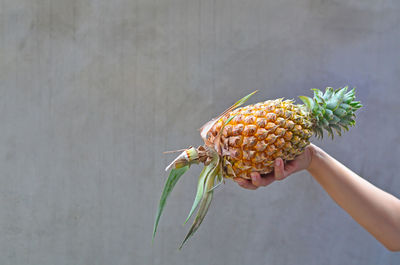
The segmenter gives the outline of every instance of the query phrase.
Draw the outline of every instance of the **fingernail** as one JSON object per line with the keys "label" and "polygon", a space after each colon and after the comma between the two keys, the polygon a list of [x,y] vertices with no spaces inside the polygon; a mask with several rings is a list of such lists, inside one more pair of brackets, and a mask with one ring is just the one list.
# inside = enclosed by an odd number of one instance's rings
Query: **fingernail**
{"label": "fingernail", "polygon": [[250,175],[251,179],[255,180],[257,177],[257,173],[253,173],[253,171]]}
{"label": "fingernail", "polygon": [[275,162],[275,166],[279,167],[280,165],[280,161],[277,159]]}

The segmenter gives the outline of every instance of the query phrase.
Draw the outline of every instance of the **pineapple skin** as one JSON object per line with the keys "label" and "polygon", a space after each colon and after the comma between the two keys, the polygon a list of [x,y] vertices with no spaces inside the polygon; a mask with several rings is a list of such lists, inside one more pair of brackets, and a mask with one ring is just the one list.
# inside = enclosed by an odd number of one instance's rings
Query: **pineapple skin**
{"label": "pineapple skin", "polygon": [[292,100],[275,99],[243,107],[232,111],[218,120],[207,134],[207,140],[210,142],[220,141],[220,144],[225,163],[223,168],[225,177],[229,178],[240,177],[238,178],[250,179],[250,173],[255,171],[261,174],[266,174],[273,171],[273,164],[276,158],[280,157],[285,161],[293,160],[297,155],[301,154],[309,143],[309,139],[313,134],[314,119],[307,110],[304,105],[295,105]]}

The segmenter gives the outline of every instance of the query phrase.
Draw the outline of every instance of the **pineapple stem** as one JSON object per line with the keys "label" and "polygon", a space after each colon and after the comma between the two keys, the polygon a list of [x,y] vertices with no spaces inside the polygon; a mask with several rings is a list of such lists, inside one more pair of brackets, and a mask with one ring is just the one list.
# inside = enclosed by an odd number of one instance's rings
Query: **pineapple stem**
{"label": "pineapple stem", "polygon": [[314,97],[312,98],[304,96],[299,97],[304,104],[312,118],[314,123],[313,129],[316,136],[319,138],[323,138],[323,130],[327,131],[329,136],[333,139],[334,135],[333,130],[340,136],[343,129],[347,131],[349,126],[355,126],[355,112],[363,106],[359,101],[355,101],[355,88],[348,92],[348,86],[335,90],[331,87],[327,87],[324,94],[320,89],[312,89],[314,92]]}
{"label": "pineapple stem", "polygon": [[209,155],[209,152],[206,147],[202,146],[201,146],[197,148],[197,149],[193,147],[186,149],[177,157],[166,167],[165,171],[167,171],[172,168],[177,169],[188,165],[197,164],[200,162],[204,163],[207,159]]}

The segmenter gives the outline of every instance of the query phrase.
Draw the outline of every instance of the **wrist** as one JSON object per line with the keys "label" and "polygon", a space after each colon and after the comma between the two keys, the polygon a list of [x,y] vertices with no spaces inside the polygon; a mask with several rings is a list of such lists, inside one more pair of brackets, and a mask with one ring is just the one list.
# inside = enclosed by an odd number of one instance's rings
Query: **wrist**
{"label": "wrist", "polygon": [[315,145],[311,143],[309,144],[311,145],[307,146],[307,150],[309,154],[310,159],[310,163],[309,163],[307,168],[305,169],[308,171],[313,170],[311,169],[315,166],[316,160],[316,158],[318,151],[319,148]]}
{"label": "wrist", "polygon": [[320,148],[311,143],[307,148],[308,148],[308,150],[310,158],[310,162],[306,170],[310,172],[315,168],[318,163],[318,160],[323,152]]}

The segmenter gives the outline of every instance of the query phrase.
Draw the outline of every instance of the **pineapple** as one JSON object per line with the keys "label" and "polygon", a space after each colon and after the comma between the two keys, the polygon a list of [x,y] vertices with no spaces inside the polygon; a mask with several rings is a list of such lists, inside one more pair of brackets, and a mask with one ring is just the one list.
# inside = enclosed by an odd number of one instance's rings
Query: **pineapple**
{"label": "pineapple", "polygon": [[355,100],[355,89],[348,91],[348,87],[335,90],[329,86],[324,93],[317,89],[313,89],[314,97],[299,96],[304,105],[297,105],[291,100],[277,99],[238,108],[252,96],[254,92],[240,100],[216,118],[205,124],[201,129],[201,135],[205,144],[197,148],[191,147],[183,151],[165,170],[172,169],[166,183],[160,200],[153,232],[153,240],[155,235],[160,217],[168,196],[179,179],[189,168],[191,164],[204,163],[204,167],[199,177],[197,191],[192,208],[185,222],[186,223],[198,207],[195,219],[188,233],[180,247],[194,234],[202,222],[207,212],[213,197],[213,190],[227,178],[239,178],[250,179],[250,173],[254,171],[264,174],[272,172],[275,159],[282,158],[285,162],[292,160],[304,151],[305,147],[310,143],[309,139],[314,134],[319,138],[323,138],[323,130],[326,130],[333,140],[334,135],[333,130],[340,136],[343,129],[347,131],[349,126],[354,126],[355,111],[362,107],[361,103]]}

